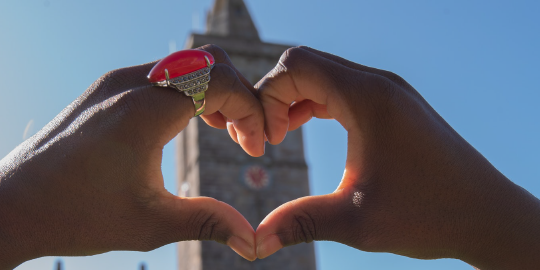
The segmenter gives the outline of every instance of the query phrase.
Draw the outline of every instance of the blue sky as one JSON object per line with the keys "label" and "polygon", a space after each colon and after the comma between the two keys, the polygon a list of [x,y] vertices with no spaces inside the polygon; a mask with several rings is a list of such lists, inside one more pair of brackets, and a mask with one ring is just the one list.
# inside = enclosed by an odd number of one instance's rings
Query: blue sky
{"label": "blue sky", "polygon": [[[359,63],[393,71],[408,80],[443,117],[468,141],[508,177],[538,197],[540,193],[540,83],[538,79],[540,56],[540,1],[455,0],[451,1],[348,0],[274,0],[270,1],[246,0],[262,39],[266,41],[309,46],[336,54]],[[78,0],[2,0],[0,6],[0,157],[22,142],[26,128],[26,137],[35,133],[89,86],[96,79],[109,70],[152,61],[167,55],[171,44],[181,49],[190,31],[203,31],[205,11],[212,6],[212,0],[136,1]],[[305,127],[305,141],[313,194],[331,193],[340,181],[345,162],[346,134],[340,125],[327,119],[309,122]],[[420,261],[389,254],[377,254],[361,252],[336,243],[322,242],[316,244],[319,269],[473,269],[464,263],[453,260]],[[140,261],[147,261],[149,269],[172,270],[176,267],[175,245],[169,245],[151,252],[116,252],[85,258],[63,258],[68,269],[136,269]],[[163,168],[167,189],[175,191],[174,153],[170,144],[165,150]],[[52,269],[56,257],[32,260],[16,269]]]}

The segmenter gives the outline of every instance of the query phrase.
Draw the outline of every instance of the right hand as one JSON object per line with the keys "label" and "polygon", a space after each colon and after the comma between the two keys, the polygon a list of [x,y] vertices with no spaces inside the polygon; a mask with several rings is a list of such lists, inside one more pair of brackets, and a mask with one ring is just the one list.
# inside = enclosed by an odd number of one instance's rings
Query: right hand
{"label": "right hand", "polygon": [[[71,256],[92,255],[115,250],[151,250],[169,243],[188,240],[213,240],[227,245],[248,260],[255,260],[254,231],[246,219],[232,206],[208,197],[178,197],[168,192],[164,187],[161,165],[163,147],[187,126],[195,111],[192,99],[172,89],[153,86],[146,77],[154,63],[111,71],[98,80],[84,93],[38,133],[0,160],[0,269],[11,269],[24,261],[43,256]],[[231,119],[243,149],[254,157],[264,154],[263,113],[262,106],[237,73],[225,52],[216,46],[204,46],[198,49],[209,51],[217,60],[211,75],[204,119],[215,126],[225,127],[224,117]]]}
{"label": "right hand", "polygon": [[283,140],[288,130],[294,130],[313,117],[338,120],[348,133],[348,146],[345,172],[336,191],[328,195],[304,197],[287,203],[276,209],[263,220],[256,232],[258,258],[265,258],[284,246],[315,240],[332,240],[366,251],[389,252],[416,258],[458,258],[477,266],[500,269],[537,266],[539,261],[533,262],[540,242],[539,232],[531,224],[539,224],[540,204],[536,198],[511,182],[500,173],[441,118],[411,85],[393,73],[357,64],[327,53],[304,47],[287,50],[275,68],[256,85],[265,113],[265,133],[270,144],[278,144]]}

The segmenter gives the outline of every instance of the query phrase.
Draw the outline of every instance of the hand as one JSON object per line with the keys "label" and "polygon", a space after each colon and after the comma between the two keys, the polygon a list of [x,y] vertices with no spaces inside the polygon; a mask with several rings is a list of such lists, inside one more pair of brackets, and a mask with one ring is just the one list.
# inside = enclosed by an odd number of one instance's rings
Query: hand
{"label": "hand", "polygon": [[536,198],[508,180],[451,128],[407,82],[393,73],[360,65],[335,56],[306,47],[300,47],[287,50],[278,64],[256,87],[265,112],[265,132],[270,143],[277,144],[283,140],[288,130],[294,130],[313,117],[338,120],[348,133],[347,160],[343,177],[335,192],[327,195],[304,197],[285,204],[276,209],[263,220],[256,231],[257,254],[259,258],[265,258],[284,246],[315,240],[333,240],[365,251],[390,252],[416,258],[458,258],[477,266],[493,269],[531,269],[539,266],[536,254],[539,249],[540,204]]}
{"label": "hand", "polygon": [[[165,191],[161,170],[162,148],[183,129],[194,114],[194,106],[190,98],[169,88],[152,87],[146,77],[154,63],[117,70],[107,73],[38,133],[18,147],[0,162],[0,270],[14,267],[25,260],[50,255],[90,255],[115,250],[151,250],[172,242],[187,240],[214,240],[228,245],[248,260],[255,260],[254,230],[242,215],[231,206],[211,198],[180,198]],[[251,91],[254,87],[245,85],[246,80],[238,76],[227,55],[214,45],[200,48],[214,54],[216,61],[208,91],[205,120],[215,126],[225,127],[225,118],[230,119],[244,149],[254,157],[264,154],[263,115],[262,107]]]}

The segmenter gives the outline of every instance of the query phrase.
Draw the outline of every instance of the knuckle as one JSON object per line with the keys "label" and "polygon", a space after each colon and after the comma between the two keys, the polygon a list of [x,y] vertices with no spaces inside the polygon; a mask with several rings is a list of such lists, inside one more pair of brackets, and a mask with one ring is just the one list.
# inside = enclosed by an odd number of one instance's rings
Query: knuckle
{"label": "knuckle", "polygon": [[383,90],[390,86],[392,82],[387,78],[384,76],[376,74],[369,74],[363,79],[365,86],[365,90],[376,93],[380,93]]}
{"label": "knuckle", "polygon": [[365,90],[367,94],[369,102],[373,104],[377,108],[388,106],[392,104],[394,99],[398,93],[399,87],[395,82],[388,78],[384,76],[374,74],[366,78],[365,83]]}
{"label": "knuckle", "polygon": [[402,77],[395,73],[390,71],[384,71],[383,74],[384,76],[394,83],[400,86],[407,86],[409,85],[406,80],[405,81]]}
{"label": "knuckle", "polygon": [[128,77],[125,68],[119,69],[110,71],[104,74],[98,79],[88,88],[87,93],[93,97],[98,100],[103,100],[107,98],[113,94],[117,93],[123,90],[126,86],[128,81]]}
{"label": "knuckle", "polygon": [[198,48],[206,51],[210,53],[218,63],[223,62],[227,59],[228,59],[228,56],[226,52],[220,47],[214,44],[209,44]]}
{"label": "knuckle", "polygon": [[[249,112],[252,114],[258,115],[261,119],[264,117],[264,114],[262,106],[260,103],[261,102],[249,102],[244,110],[244,111]],[[254,125],[253,127],[255,127]]]}
{"label": "knuckle", "polygon": [[277,78],[285,74],[294,74],[301,64],[301,61],[303,61],[306,51],[298,47],[291,47],[283,52],[276,66],[265,76],[263,84],[259,85],[255,88],[263,88],[264,83],[268,83]]}
{"label": "knuckle", "polygon": [[201,225],[200,225],[198,234],[197,239],[200,240],[209,240],[213,239],[216,227],[219,223],[219,220],[215,218],[216,217],[212,214],[208,215],[204,216],[206,217],[200,219]]}
{"label": "knuckle", "polygon": [[403,78],[396,74],[396,73],[389,71],[385,71],[385,73],[386,77],[393,81],[403,81]]}
{"label": "knuckle", "polygon": [[303,213],[294,215],[292,222],[293,222],[292,227],[292,235],[294,243],[299,243],[303,242],[308,243],[318,239],[317,235],[316,222],[311,213],[304,212]]}
{"label": "knuckle", "polygon": [[297,46],[296,48],[303,49],[313,49],[311,47],[303,45],[299,45],[301,46]]}
{"label": "knuckle", "polygon": [[106,87],[107,88],[117,88],[122,86],[125,85],[126,81],[126,70],[127,69],[124,68],[115,70],[108,72],[102,76],[102,81]]}
{"label": "knuckle", "polygon": [[236,74],[236,72],[229,66],[225,64],[221,63],[217,63],[213,70],[211,71],[214,72],[215,70],[217,76],[215,77],[219,77],[221,79],[229,79],[232,77],[237,77]]}
{"label": "knuckle", "polygon": [[304,58],[306,51],[300,47],[292,47],[288,49],[281,55],[280,62],[286,66],[293,65]]}
{"label": "knuckle", "polygon": [[233,92],[237,92],[241,90],[239,89],[243,89],[243,86],[240,80],[237,76],[233,76],[235,77],[231,77],[230,85],[229,90],[230,88]]}
{"label": "knuckle", "polygon": [[188,221],[187,226],[194,228],[192,237],[189,239],[202,240],[212,240],[216,241],[220,243],[226,243],[228,236],[226,232],[223,227],[223,223],[220,217],[214,213],[210,213],[201,210],[194,213]]}
{"label": "knuckle", "polygon": [[224,86],[229,90],[237,90],[243,85],[237,75],[235,71],[229,66],[225,64],[217,64],[216,68],[215,69],[216,72],[215,76],[218,81],[220,81],[220,84]]}

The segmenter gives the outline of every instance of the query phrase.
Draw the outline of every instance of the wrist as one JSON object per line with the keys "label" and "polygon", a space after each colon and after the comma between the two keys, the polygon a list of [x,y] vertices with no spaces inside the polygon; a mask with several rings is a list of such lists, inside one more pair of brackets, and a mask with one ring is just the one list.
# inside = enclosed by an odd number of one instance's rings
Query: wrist
{"label": "wrist", "polygon": [[540,201],[524,189],[513,183],[497,171],[498,176],[491,179],[484,188],[487,194],[479,197],[482,202],[477,204],[478,208],[477,215],[471,219],[469,228],[465,230],[468,235],[462,239],[461,245],[460,259],[480,269],[534,269],[540,264],[537,254],[540,249]]}
{"label": "wrist", "polygon": [[28,260],[39,257],[40,252],[36,249],[40,248],[35,242],[39,236],[39,232],[37,228],[35,220],[30,219],[27,210],[32,207],[29,204],[31,195],[29,191],[29,187],[25,183],[25,175],[28,171],[22,170],[20,164],[14,159],[9,160],[9,156],[0,161],[0,260],[0,270],[11,269]]}
{"label": "wrist", "polygon": [[13,215],[18,203],[12,199],[13,190],[5,187],[11,183],[5,183],[15,179],[4,179],[6,178],[0,180],[0,270],[8,269],[12,269],[27,260],[31,259],[31,257],[28,253],[31,246],[23,247],[27,241],[21,238],[24,234],[24,227],[28,224],[20,217]]}

